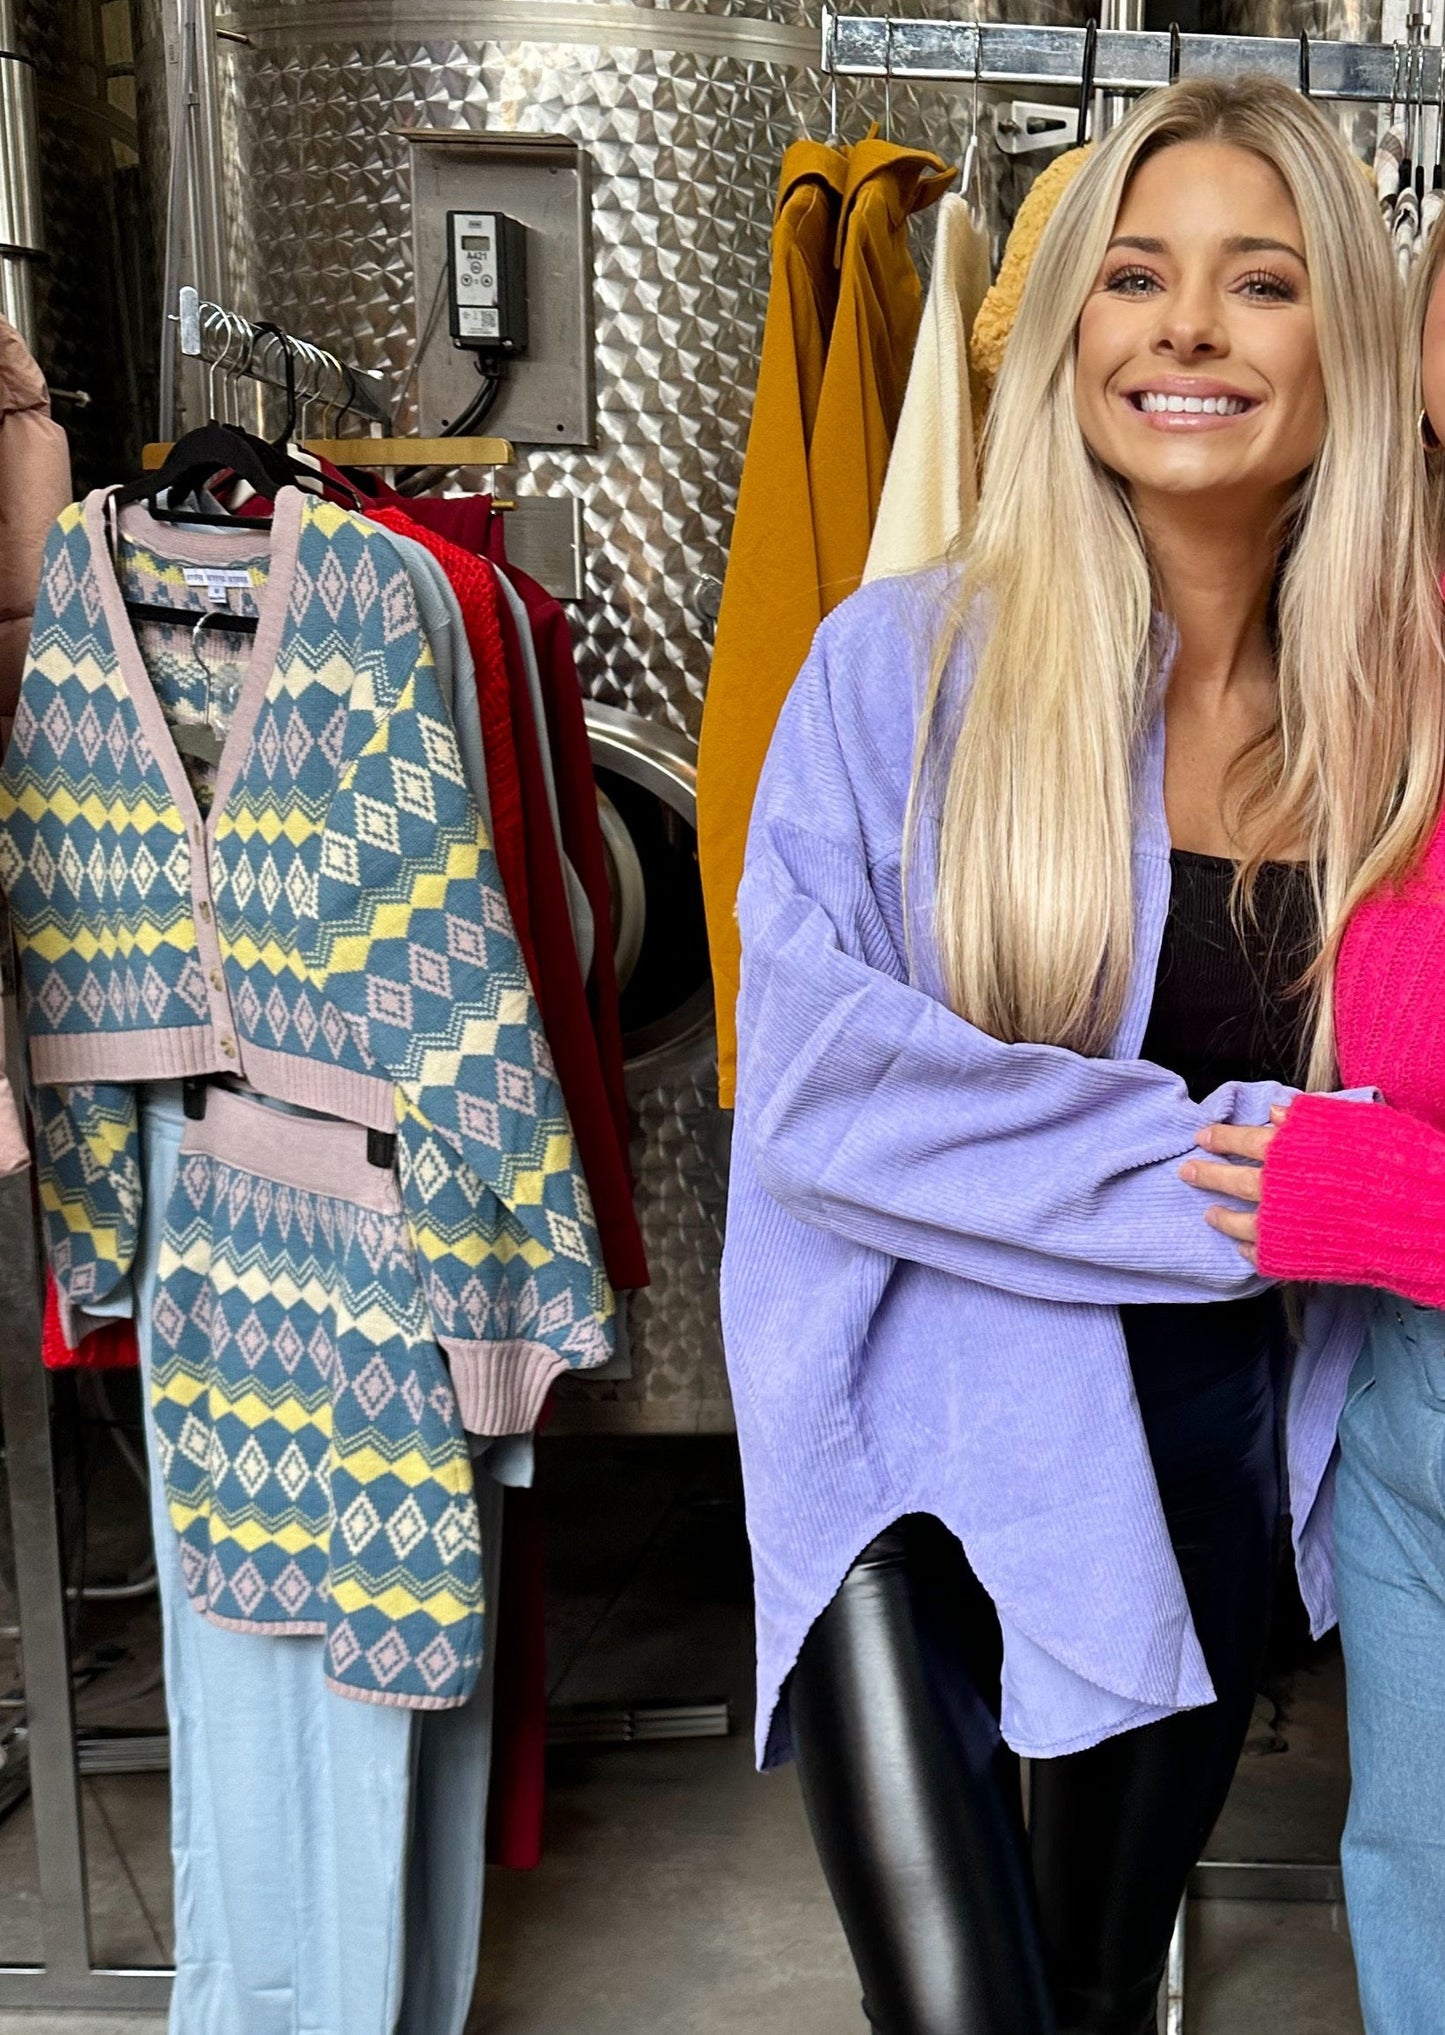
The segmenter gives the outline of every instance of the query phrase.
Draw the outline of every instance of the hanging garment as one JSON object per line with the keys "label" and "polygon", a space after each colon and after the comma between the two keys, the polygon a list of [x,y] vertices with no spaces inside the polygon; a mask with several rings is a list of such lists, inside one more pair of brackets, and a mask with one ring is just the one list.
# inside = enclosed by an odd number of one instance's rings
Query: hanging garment
{"label": "hanging garment", "polygon": [[[605,850],[597,810],[597,792],[570,626],[561,603],[506,557],[505,516],[486,494],[407,500],[403,506],[415,520],[464,550],[489,560],[505,574],[526,605],[540,671],[560,803],[564,849],[587,891],[595,927],[610,926],[612,909]],[[587,989],[602,1065],[625,1162],[631,1131],[625,1084],[620,1005],[611,937],[597,939]]]}
{"label": "hanging garment", "polygon": [[772,276],[755,398],[739,492],[699,741],[697,797],[698,846],[715,989],[719,1101],[731,1107],[735,1066],[734,1009],[738,986],[738,936],[735,907],[754,792],[778,712],[821,620],[820,569],[807,461],[837,302],[836,236],[847,169],[846,156],[810,140],[790,145],[783,159],[772,233]]}
{"label": "hanging garment", "polygon": [[460,602],[473,658],[478,707],[492,814],[494,851],[530,979],[535,983],[537,974],[528,895],[521,782],[512,730],[510,692],[499,611],[500,595],[487,564],[436,535],[430,523],[411,513],[432,505],[407,502],[405,510],[383,502],[368,510],[368,517],[382,528],[422,543],[441,565]]}
{"label": "hanging garment", "polygon": [[14,1095],[5,1068],[5,1037],[2,1011],[0,1011],[0,1177],[24,1171],[31,1161],[28,1146]]}
{"label": "hanging garment", "polygon": [[1063,153],[1040,172],[1021,204],[1009,234],[999,271],[980,308],[970,337],[969,354],[976,440],[981,437],[983,421],[1040,239],[1066,189],[1089,159],[1092,143]]}
{"label": "hanging garment", "polygon": [[[352,2035],[462,2035],[476,1970],[482,1888],[479,1830],[486,1813],[492,1725],[491,1679],[497,1636],[489,1617],[486,1658],[474,1697],[459,1709],[421,1712],[345,1701],[323,1682],[320,1638],[240,1636],[193,1616],[187,1607],[180,1548],[164,1499],[155,1428],[147,1423],[151,1508],[164,1637],[176,1943],[171,2035]],[[140,1109],[142,1212],[135,1271],[144,1388],[150,1388],[151,1333],[164,1219],[178,1171],[185,1119],[179,1082],[143,1090]],[[489,1606],[497,1597],[501,1492],[479,1464],[477,1480]]]}
{"label": "hanging garment", "polygon": [[[475,648],[488,771],[502,755],[516,774],[517,818],[505,820],[501,792],[493,782],[494,822],[508,847],[502,870],[510,899],[512,864],[519,864],[529,933],[523,950],[578,1147],[612,1288],[625,1289],[648,1284],[647,1262],[633,1203],[625,1144],[618,1134],[580,972],[541,755],[543,732],[538,729],[515,623],[500,594],[495,567],[416,524],[417,533],[470,600],[485,605],[487,639]],[[379,506],[373,513],[377,522],[390,529],[400,512]]]}
{"label": "hanging garment", "polygon": [[566,856],[542,685],[527,610],[505,571],[496,568],[496,584],[508,610],[525,677],[532,721],[538,732],[539,753],[550,820],[562,872],[579,971],[584,984],[591,970],[595,938],[590,902],[579,876]]}
{"label": "hanging garment", "polygon": [[500,612],[510,685],[512,721],[523,794],[529,893],[538,963],[537,990],[549,1041],[553,1041],[565,1093],[576,1093],[573,1118],[586,1171],[609,1184],[593,1196],[611,1284],[619,1290],[645,1286],[649,1276],[622,1143],[617,1134],[572,936],[541,758],[547,730],[535,721],[517,633],[508,606]]}
{"label": "hanging garment", "polygon": [[991,395],[1039,242],[1063,194],[1090,158],[1092,143],[1064,151],[1038,174],[1015,214],[996,277],[986,294],[969,341],[976,415],[980,401],[986,403]]}
{"label": "hanging garment", "polygon": [[407,569],[417,599],[419,618],[437,670],[438,688],[455,732],[468,792],[491,837],[493,828],[474,662],[460,600],[441,566],[422,542],[394,531],[391,538]]}
{"label": "hanging garment", "polygon": [[468,1696],[483,1654],[480,1543],[469,1454],[416,1269],[395,1170],[369,1162],[366,1128],[294,1113],[282,1127],[265,1103],[218,1089],[208,1096],[203,1120],[187,1123],[162,1243],[152,1324],[152,1407],[158,1457],[189,1598],[211,1621],[245,1633],[324,1633],[326,1678],[341,1691],[431,1709]]}
{"label": "hanging garment", "polygon": [[977,478],[968,357],[968,336],[989,284],[988,238],[964,199],[949,193],[940,200],[930,287],[864,574],[864,581],[926,567],[949,556],[970,528],[977,501]]}
{"label": "hanging garment", "polygon": [[[421,1445],[450,1488],[450,1508],[414,1499],[382,1450],[358,1444],[350,1468],[367,1487],[336,1521],[352,1557],[384,1534],[410,1579],[387,1630],[367,1645],[343,1614],[328,1629],[328,1671],[348,1692],[419,1704],[463,1700],[476,1674],[477,1529],[451,1385],[397,1359],[425,1298],[468,1427],[510,1434],[530,1425],[556,1371],[609,1354],[612,1305],[562,1103],[495,873],[436,688],[408,577],[385,535],[354,517],[283,490],[267,557],[248,533],[186,530],[127,512],[120,549],[122,578],[146,586],[184,581],[180,559],[250,563],[260,623],[204,823],[166,719],[184,705],[172,655],[142,659],[107,546],[103,494],[62,517],[51,540],[32,658],[0,793],[0,860],[22,949],[41,1135],[41,1191],[52,1258],[75,1339],[89,1303],[110,1301],[128,1276],[137,1226],[135,1080],[152,1073],[235,1072],[280,1099],[398,1137],[405,1225],[354,1224],[360,1249],[375,1251],[367,1307],[387,1317],[349,1339],[345,1266],[350,1219],[316,1209],[317,1236],[303,1236],[296,1182],[271,1180],[245,1149],[203,1154],[252,1179],[252,1210],[281,1232],[257,1236],[257,1252],[315,1252],[326,1307],[307,1356],[370,1417],[398,1395],[419,1427],[425,1398],[447,1432]],[[303,1463],[266,1432],[264,1413],[237,1403],[253,1427],[221,1474],[299,1482]],[[274,1320],[252,1312],[235,1332],[243,1350],[294,1371],[299,1326],[286,1304]],[[220,1276],[167,1310],[169,1342],[207,1331],[214,1359],[224,1298]],[[222,1582],[259,1602],[258,1585],[299,1599],[305,1575],[242,1573]],[[173,1242],[178,1284],[193,1223],[214,1239],[222,1225],[178,1204]],[[415,1648],[417,1607],[465,1640]],[[347,1190],[333,1169],[307,1191]],[[372,1611],[365,1562],[351,1580]]]}
{"label": "hanging garment", "polygon": [[796,143],[785,158],[774,235],[774,276],[755,408],[702,727],[699,760],[699,846],[716,1000],[720,1104],[732,1106],[739,949],[735,905],[755,787],[778,713],[820,620],[861,581],[920,316],[921,290],[908,245],[908,219],[939,197],[954,174],[936,157],[868,137],[844,157],[816,143]]}
{"label": "hanging garment", "polygon": [[562,605],[535,580],[507,562],[502,540],[503,518],[498,513],[492,520],[488,554],[512,583],[525,604],[538,663],[561,812],[562,842],[586,889],[597,931],[592,970],[586,986],[602,1069],[624,1166],[631,1178],[629,1157],[630,1121],[626,1095],[619,996],[616,980],[612,910],[605,849],[598,812],[598,793],[570,628]]}
{"label": "hanging garment", "polygon": [[824,616],[857,588],[863,575],[921,320],[922,290],[910,249],[909,219],[938,201],[958,173],[934,155],[869,137],[851,148],[837,236],[838,304],[808,456],[809,485],[817,531],[820,603]]}
{"label": "hanging garment", "polygon": [[[435,663],[438,689],[453,721],[467,785],[483,821],[491,828],[491,813],[474,667],[459,603],[444,573],[423,546],[393,531],[393,539],[412,580],[422,626]],[[54,1275],[47,1270],[41,1346],[43,1363],[50,1369],[133,1369],[139,1359],[134,1322],[129,1318],[103,1321],[73,1348],[66,1341]],[[271,505],[255,496],[245,507],[258,519],[268,513]]]}
{"label": "hanging garment", "polygon": [[44,548],[51,524],[72,495],[69,450],[65,433],[51,417],[48,392],[42,374],[15,328],[0,318],[0,746],[3,750],[19,693]]}

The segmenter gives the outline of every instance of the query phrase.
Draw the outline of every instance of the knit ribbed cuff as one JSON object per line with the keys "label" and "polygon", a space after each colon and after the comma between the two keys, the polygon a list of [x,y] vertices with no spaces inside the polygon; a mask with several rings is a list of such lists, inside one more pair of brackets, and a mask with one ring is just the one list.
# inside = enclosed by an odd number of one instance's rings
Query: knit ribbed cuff
{"label": "knit ribbed cuff", "polygon": [[504,1437],[534,1430],[553,1380],[568,1367],[565,1360],[546,1345],[529,1341],[497,1342],[458,1341],[441,1338],[441,1346],[448,1359],[463,1429],[469,1434]]}
{"label": "knit ribbed cuff", "polygon": [[1259,1233],[1259,1266],[1270,1277],[1377,1287],[1402,1293],[1428,1306],[1445,1306],[1445,1137],[1423,1122],[1382,1104],[1363,1104],[1334,1097],[1302,1096],[1292,1106],[1264,1166]]}

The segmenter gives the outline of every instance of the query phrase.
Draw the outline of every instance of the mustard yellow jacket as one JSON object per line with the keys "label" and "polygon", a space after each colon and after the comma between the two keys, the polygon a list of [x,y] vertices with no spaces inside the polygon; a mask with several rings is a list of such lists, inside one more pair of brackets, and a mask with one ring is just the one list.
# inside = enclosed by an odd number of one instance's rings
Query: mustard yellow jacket
{"label": "mustard yellow jacket", "polygon": [[721,1104],[733,1102],[739,943],[735,906],[754,794],[776,719],[819,623],[861,580],[919,322],[922,293],[908,246],[907,219],[940,197],[955,173],[936,157],[869,137],[845,153],[812,141],[795,142],[784,155],[772,240],[773,270],[758,381],[701,732],[698,786],[699,851],[715,987]]}

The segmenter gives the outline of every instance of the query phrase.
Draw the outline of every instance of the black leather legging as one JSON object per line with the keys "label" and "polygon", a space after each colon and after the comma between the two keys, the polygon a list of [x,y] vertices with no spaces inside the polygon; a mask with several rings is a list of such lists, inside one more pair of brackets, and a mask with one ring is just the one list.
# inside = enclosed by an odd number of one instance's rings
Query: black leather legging
{"label": "black leather legging", "polygon": [[1031,1768],[1029,1825],[1024,1831],[1017,1761],[999,1737],[1001,1644],[997,1614],[954,1537],[931,1516],[904,1517],[866,1548],[807,1638],[788,1688],[792,1731],[811,1828],[862,1981],[868,2018],[879,2035],[1141,2035],[1155,2028],[1155,2003],[1179,1901],[1226,1795],[1248,1726],[1269,1625],[1280,1507],[1274,1384],[1278,1316],[1271,1302],[1124,1311],[1132,1366],[1166,1518],[1218,1701]]}

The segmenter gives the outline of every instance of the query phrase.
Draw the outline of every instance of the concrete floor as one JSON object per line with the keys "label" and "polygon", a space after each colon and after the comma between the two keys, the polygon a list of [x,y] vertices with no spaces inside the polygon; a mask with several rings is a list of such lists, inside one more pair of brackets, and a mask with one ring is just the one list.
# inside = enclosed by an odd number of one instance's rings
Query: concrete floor
{"label": "concrete floor", "polygon": [[[547,1855],[537,1872],[490,1874],[481,1969],[469,2035],[865,2035],[855,1978],[811,1848],[794,1776],[753,1773],[747,1727],[749,1671],[748,1582],[733,1451],[719,1443],[600,1444],[568,1439],[545,1445],[543,1471],[549,1502],[551,1695],[557,1705],[725,1697],[736,1714],[731,1738],[646,1745],[554,1748],[550,1770]],[[1187,2035],[1361,2035],[1343,1915],[1326,1907],[1212,1901],[1194,1904],[1189,1951]],[[1248,1752],[1212,1850],[1215,1856],[1327,1858],[1336,1838],[1344,1794],[1338,1663],[1319,1657],[1278,1667],[1259,1706]],[[170,1953],[170,1887],[164,1775],[100,1777],[84,1785],[96,1953],[109,1960],[158,1962]],[[33,1842],[27,1804],[0,1824],[0,1960],[34,1957],[39,1949]],[[106,1704],[105,1722],[130,1726],[153,1718],[144,1612],[101,1633],[101,1658],[128,1631],[132,1652],[93,1682],[82,1703]],[[159,2035],[164,2023],[148,2017],[81,2019],[0,2014],[0,2035]]]}

